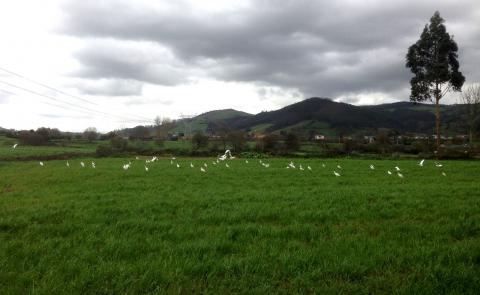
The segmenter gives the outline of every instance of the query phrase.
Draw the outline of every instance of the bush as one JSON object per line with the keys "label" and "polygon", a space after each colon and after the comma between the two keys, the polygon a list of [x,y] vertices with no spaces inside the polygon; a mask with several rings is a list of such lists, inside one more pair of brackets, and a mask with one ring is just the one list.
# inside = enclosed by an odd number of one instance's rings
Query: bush
{"label": "bush", "polygon": [[209,146],[208,145],[208,137],[199,132],[197,132],[192,138],[192,145],[195,150]]}
{"label": "bush", "polygon": [[128,140],[121,138],[123,137],[117,136],[115,136],[110,139],[110,144],[112,148],[121,151],[125,151],[127,148],[128,144]]}
{"label": "bush", "polygon": [[100,157],[104,157],[113,155],[114,153],[114,151],[112,147],[111,146],[103,145],[98,145],[96,149],[96,155]]}
{"label": "bush", "polygon": [[19,138],[20,144],[25,145],[29,145],[36,146],[45,145],[47,144],[47,140],[45,137],[38,133],[32,130],[33,131],[21,131],[19,135]]}

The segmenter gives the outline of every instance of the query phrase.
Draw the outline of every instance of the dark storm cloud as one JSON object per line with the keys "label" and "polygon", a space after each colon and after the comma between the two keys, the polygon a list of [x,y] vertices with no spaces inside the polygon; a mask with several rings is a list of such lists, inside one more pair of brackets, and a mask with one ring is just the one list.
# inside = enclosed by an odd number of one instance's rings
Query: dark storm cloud
{"label": "dark storm cloud", "polygon": [[[135,1],[71,1],[64,8],[66,19],[62,29],[64,33],[84,38],[90,43],[75,55],[84,67],[79,76],[94,78],[109,78],[130,79],[163,85],[174,85],[186,82],[189,75],[204,76],[231,81],[244,81],[290,88],[297,88],[306,96],[327,96],[332,97],[358,93],[381,92],[390,95],[408,87],[409,74],[404,65],[405,54],[408,46],[417,40],[422,29],[435,10],[439,10],[447,22],[447,28],[459,44],[461,68],[469,81],[480,80],[475,68],[479,68],[478,49],[480,45],[478,19],[480,7],[476,0],[442,1],[309,1],[305,0],[287,1],[276,1],[270,0],[252,1],[250,6],[223,12],[210,13],[192,8],[187,2],[177,1],[164,7],[150,7]],[[123,43],[130,45],[122,47],[117,45]]]}

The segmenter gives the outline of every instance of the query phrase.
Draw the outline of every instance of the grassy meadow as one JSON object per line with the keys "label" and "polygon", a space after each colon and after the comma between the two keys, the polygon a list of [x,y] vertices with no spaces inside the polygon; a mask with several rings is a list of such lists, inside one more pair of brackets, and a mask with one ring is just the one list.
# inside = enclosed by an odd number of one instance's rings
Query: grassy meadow
{"label": "grassy meadow", "polygon": [[[38,161],[0,162],[0,294],[187,294],[204,293],[283,294],[328,293],[371,294],[478,294],[480,285],[480,163],[473,161],[442,161],[442,168],[427,160],[422,168],[414,160],[293,159],[297,169],[285,169],[290,159],[263,159],[270,165],[267,169],[255,159],[236,159],[213,166],[211,158],[199,159],[177,158],[172,165],[166,157],[145,166],[144,159],[95,158],[96,168],[90,167],[91,158],[66,161],[45,161],[43,168]],[[399,166],[404,178],[397,176],[394,166]],[[127,170],[121,169],[129,160],[133,165]],[[205,163],[209,166],[204,174],[199,167]],[[85,168],[80,167],[80,161],[87,163]],[[341,177],[332,175],[335,169]]]}

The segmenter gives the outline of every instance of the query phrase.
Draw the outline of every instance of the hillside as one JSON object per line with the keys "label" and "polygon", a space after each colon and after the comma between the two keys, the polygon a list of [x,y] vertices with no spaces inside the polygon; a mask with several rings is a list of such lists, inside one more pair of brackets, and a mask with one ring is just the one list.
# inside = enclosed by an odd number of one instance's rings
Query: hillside
{"label": "hillside", "polygon": [[[305,135],[315,133],[327,135],[336,135],[375,134],[381,127],[400,133],[414,133],[433,134],[435,118],[434,113],[434,104],[417,104],[409,102],[401,102],[377,105],[357,106],[345,103],[336,102],[326,98],[313,97],[280,109],[261,113],[254,115],[231,109],[217,110],[204,113],[195,117],[176,121],[170,130],[171,133],[182,133],[188,135],[198,132],[214,134],[226,129],[238,129],[250,132],[262,133],[269,132],[277,133],[291,131]],[[458,105],[441,105],[442,117],[442,133],[446,135],[452,134],[466,134],[466,127],[462,108]],[[128,134],[133,129],[125,129],[122,134]],[[152,125],[147,127],[153,131]]]}
{"label": "hillside", "polygon": [[[335,102],[325,98],[310,98],[275,111],[263,112],[253,116],[238,118],[229,121],[230,127],[251,131],[276,132],[292,130],[301,133],[315,132],[328,135],[349,134],[366,134],[373,133],[380,128],[386,128],[402,133],[406,132],[431,134],[434,127],[434,105],[416,104],[408,102],[402,102],[369,106],[356,106],[344,103]],[[460,107],[455,105],[442,105],[442,121],[446,133],[465,133],[465,127],[462,120]]]}

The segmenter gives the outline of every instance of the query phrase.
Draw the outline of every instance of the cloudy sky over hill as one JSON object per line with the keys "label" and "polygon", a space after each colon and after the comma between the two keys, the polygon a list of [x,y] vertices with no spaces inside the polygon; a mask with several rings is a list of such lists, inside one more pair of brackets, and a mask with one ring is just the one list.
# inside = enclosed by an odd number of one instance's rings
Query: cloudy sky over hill
{"label": "cloudy sky over hill", "polygon": [[[0,126],[10,128],[57,127],[64,130],[81,130],[94,125],[102,131],[148,123],[157,115],[176,118],[182,115],[191,115],[214,109],[231,108],[253,113],[278,108],[311,96],[320,96],[356,104],[374,104],[408,99],[410,74],[404,65],[407,48],[418,39],[421,31],[436,9],[446,20],[447,29],[458,43],[461,68],[469,83],[480,82],[480,1],[474,0],[423,1],[419,0],[371,1],[306,1],[301,0],[217,1],[59,0],[44,1],[9,0],[0,2]],[[38,82],[54,88],[47,88],[34,82]],[[457,95],[448,98],[452,103]]]}

